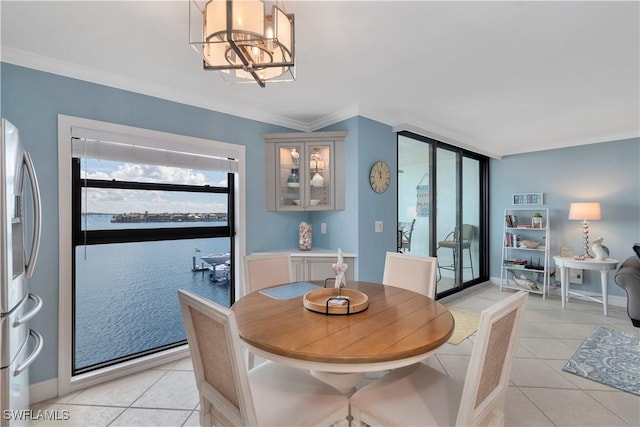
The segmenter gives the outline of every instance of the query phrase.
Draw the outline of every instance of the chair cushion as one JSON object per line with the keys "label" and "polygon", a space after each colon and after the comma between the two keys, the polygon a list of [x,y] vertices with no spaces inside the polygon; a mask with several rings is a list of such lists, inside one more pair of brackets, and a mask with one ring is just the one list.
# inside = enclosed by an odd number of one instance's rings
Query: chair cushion
{"label": "chair cushion", "polygon": [[[334,420],[333,415],[343,410],[345,418],[348,413],[348,397],[329,385],[311,376],[309,371],[293,368],[271,362],[264,362],[248,372],[257,418],[260,425],[269,426],[301,426],[330,425]],[[318,422],[323,419],[327,422]]]}
{"label": "chair cushion", "polygon": [[427,426],[451,426],[455,425],[463,388],[463,384],[455,382],[452,378],[433,368],[424,364],[417,364],[408,367],[394,370],[377,381],[366,386],[356,392],[350,399],[352,408],[358,408],[362,413],[362,421],[381,425],[410,426],[422,425]]}

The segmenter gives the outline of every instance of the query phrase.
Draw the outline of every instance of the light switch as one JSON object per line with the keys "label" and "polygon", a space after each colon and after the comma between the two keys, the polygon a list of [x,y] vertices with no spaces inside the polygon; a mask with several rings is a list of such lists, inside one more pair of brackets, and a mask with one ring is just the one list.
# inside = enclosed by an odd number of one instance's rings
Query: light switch
{"label": "light switch", "polygon": [[383,232],[383,221],[375,221],[375,231],[376,233]]}
{"label": "light switch", "polygon": [[320,228],[320,233],[322,234],[326,234],[327,230],[327,228],[326,223],[321,223]]}

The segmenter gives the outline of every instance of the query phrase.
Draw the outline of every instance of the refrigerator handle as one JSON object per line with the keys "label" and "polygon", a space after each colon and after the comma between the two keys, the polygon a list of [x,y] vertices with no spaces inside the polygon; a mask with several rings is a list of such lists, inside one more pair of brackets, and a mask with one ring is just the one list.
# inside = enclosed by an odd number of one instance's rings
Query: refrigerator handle
{"label": "refrigerator handle", "polygon": [[29,299],[35,302],[34,307],[27,313],[17,317],[13,325],[15,327],[26,322],[35,316],[41,309],[43,304],[43,300],[39,296],[35,294],[29,293],[28,299]]}
{"label": "refrigerator handle", "polygon": [[20,364],[16,368],[13,375],[18,376],[25,370],[33,363],[40,353],[43,347],[43,336],[34,330],[32,328],[30,331],[30,336],[34,338],[36,342],[35,348],[29,356]]}
{"label": "refrigerator handle", "polygon": [[41,200],[39,187],[32,160],[30,154],[26,150],[23,154],[23,161],[29,178],[33,200],[34,218],[34,228],[30,253],[25,266],[25,277],[29,278],[32,276],[40,245],[41,229]]}

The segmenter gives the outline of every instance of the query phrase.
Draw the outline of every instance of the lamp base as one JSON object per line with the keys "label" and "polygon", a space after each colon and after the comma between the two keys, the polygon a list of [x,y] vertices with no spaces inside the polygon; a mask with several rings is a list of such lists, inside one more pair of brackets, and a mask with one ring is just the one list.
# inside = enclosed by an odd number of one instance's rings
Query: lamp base
{"label": "lamp base", "polygon": [[584,243],[584,253],[581,255],[582,259],[590,259],[594,258],[589,252],[589,243],[588,234],[589,230],[588,227],[588,223],[585,219],[582,224],[582,228]]}

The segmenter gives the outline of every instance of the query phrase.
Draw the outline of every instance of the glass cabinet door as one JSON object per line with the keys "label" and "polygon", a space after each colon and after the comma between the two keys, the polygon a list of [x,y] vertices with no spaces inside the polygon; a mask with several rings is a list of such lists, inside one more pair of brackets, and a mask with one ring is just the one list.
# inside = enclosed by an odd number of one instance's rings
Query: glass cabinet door
{"label": "glass cabinet door", "polygon": [[305,172],[304,161],[304,143],[294,144],[287,143],[285,144],[278,144],[277,149],[277,168],[278,172],[277,181],[277,199],[279,203],[279,209],[285,209],[298,210],[304,203],[305,196],[304,191],[305,187],[303,177]]}
{"label": "glass cabinet door", "polygon": [[307,193],[309,196],[305,207],[309,209],[324,209],[333,206],[333,195],[331,190],[333,185],[332,180],[332,171],[333,165],[332,152],[333,154],[332,144],[311,144],[307,145],[307,156],[309,160],[309,179],[304,183],[309,185]]}

